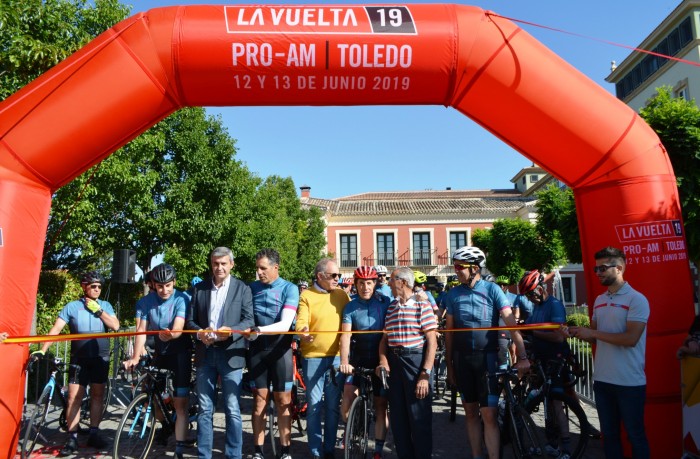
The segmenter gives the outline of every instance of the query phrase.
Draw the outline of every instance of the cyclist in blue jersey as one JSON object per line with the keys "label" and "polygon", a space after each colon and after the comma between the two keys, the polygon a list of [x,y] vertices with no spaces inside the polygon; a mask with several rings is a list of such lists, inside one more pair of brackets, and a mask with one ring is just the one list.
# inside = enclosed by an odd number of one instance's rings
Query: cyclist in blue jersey
{"label": "cyclist in blue jersey", "polygon": [[[515,319],[511,310],[511,306],[502,290],[494,283],[483,280],[480,274],[487,258],[478,247],[466,246],[455,251],[452,256],[453,264],[460,285],[450,289],[444,300],[446,307],[446,353],[448,382],[457,386],[461,395],[466,417],[466,424],[473,457],[483,458],[482,436],[491,459],[498,459],[500,452],[500,434],[497,418],[499,391],[496,376],[490,376],[495,372],[498,364],[498,332],[494,330],[482,330],[449,332],[454,329],[473,329],[497,327],[501,316],[507,326],[515,326]],[[514,331],[510,334],[517,347],[519,359],[515,366],[518,370],[525,371],[529,366],[520,332]]]}
{"label": "cyclist in blue jersey", "polygon": [[[357,297],[349,302],[344,309],[341,330],[345,332],[358,330],[365,331],[375,330],[381,332],[384,328],[386,314],[390,301],[385,295],[374,295],[377,279],[377,272],[373,267],[361,266],[354,271],[354,284],[357,291]],[[349,375],[346,379],[341,411],[344,422],[347,422],[348,412],[354,400],[358,395],[357,388],[357,382],[353,381],[352,374],[354,367],[373,369],[379,365],[378,349],[383,333],[351,335],[347,333],[340,336],[340,372]],[[374,395],[374,404],[376,416],[375,429],[375,446],[374,459],[381,458],[388,428],[387,401],[385,392],[379,379],[376,375],[372,375],[372,380]]]}
{"label": "cyclist in blue jersey", "polygon": [[[109,371],[109,338],[94,338],[85,340],[71,341],[70,363],[81,367],[77,383],[70,382],[68,386],[66,419],[69,433],[69,438],[60,452],[61,456],[73,455],[78,449],[77,436],[81,402],[85,394],[86,386],[90,383],[90,434],[87,444],[98,449],[104,448],[108,443],[97,433],[103,410],[103,397]],[[70,302],[62,309],[48,335],[58,335],[67,323],[72,334],[103,333],[107,330],[118,330],[120,325],[112,306],[109,302],[98,299],[105,282],[103,275],[91,270],[81,276],[81,285],[84,295],[78,300]],[[52,343],[44,342],[40,351],[33,352],[32,356],[44,355]],[[69,381],[75,381],[74,373],[76,369],[70,369]]]}
{"label": "cyclist in blue jersey", "polygon": [[[173,371],[173,402],[177,415],[175,425],[176,448],[174,457],[182,459],[185,447],[190,446],[192,442],[188,440],[188,407],[191,377],[192,340],[189,335],[183,334],[189,300],[188,296],[175,288],[176,272],[171,265],[163,263],[153,268],[149,276],[154,285],[155,294],[149,294],[139,300],[137,314],[140,319],[137,332],[160,331],[154,341],[154,366]],[[137,335],[135,339],[134,352],[130,360],[123,363],[128,370],[137,366],[143,354],[146,341],[146,335]],[[159,434],[159,440],[165,444],[171,432],[163,428]]]}
{"label": "cyclist in blue jersey", "polygon": [[297,312],[299,301],[299,290],[297,286],[279,276],[280,255],[275,249],[262,249],[256,255],[257,280],[250,285],[253,297],[253,311],[255,327],[248,329],[250,342],[248,357],[248,368],[255,405],[252,415],[253,437],[255,451],[253,459],[264,459],[263,450],[267,407],[269,403],[271,385],[277,411],[281,449],[280,459],[290,459],[291,429],[291,393],[293,382],[292,343],[293,335],[274,334],[281,332],[289,332]]}
{"label": "cyclist in blue jersey", "polygon": [[374,268],[378,276],[377,280],[376,291],[382,294],[387,297],[393,302],[394,298],[390,287],[387,282],[387,275],[388,271],[386,267],[382,265],[375,265]]}

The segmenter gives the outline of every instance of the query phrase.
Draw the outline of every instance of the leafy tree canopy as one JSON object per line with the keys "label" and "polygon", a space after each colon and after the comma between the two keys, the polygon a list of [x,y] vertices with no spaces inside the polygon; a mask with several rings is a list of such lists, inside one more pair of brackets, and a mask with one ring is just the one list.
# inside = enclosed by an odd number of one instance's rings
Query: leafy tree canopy
{"label": "leafy tree canopy", "polygon": [[659,136],[668,154],[675,173],[678,186],[680,201],[688,245],[688,252],[690,259],[696,262],[700,261],[700,232],[696,231],[700,222],[700,110],[694,100],[688,101],[683,98],[673,97],[671,87],[662,87],[657,89],[657,93],[639,113]]}
{"label": "leafy tree canopy", "polygon": [[519,219],[504,219],[496,220],[491,230],[476,230],[471,241],[487,253],[486,267],[497,276],[503,275],[508,277],[514,283],[518,281],[526,270],[537,269],[548,271],[564,263],[565,259],[565,254],[562,242],[558,235],[554,234],[540,235],[536,226],[529,222],[518,218]]}

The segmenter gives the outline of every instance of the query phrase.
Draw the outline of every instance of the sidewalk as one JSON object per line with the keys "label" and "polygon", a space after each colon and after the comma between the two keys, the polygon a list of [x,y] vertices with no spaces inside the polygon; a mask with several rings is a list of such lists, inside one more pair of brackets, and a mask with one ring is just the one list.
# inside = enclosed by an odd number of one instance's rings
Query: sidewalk
{"label": "sidewalk", "polygon": [[[457,410],[457,416],[454,422],[449,421],[449,397],[442,400],[436,400],[433,407],[433,458],[472,458],[467,438],[463,411],[460,404]],[[117,406],[118,401],[113,400],[106,416],[100,426],[103,434],[110,444],[108,450],[101,452],[85,446],[86,436],[79,436],[80,451],[72,458],[83,459],[98,459],[112,456],[111,445],[117,425],[125,408]],[[50,414],[45,442],[35,449],[32,459],[51,458],[57,456],[68,435],[59,429],[58,422],[58,411]],[[247,459],[252,457],[253,450],[251,421],[252,399],[251,394],[244,394],[241,399],[241,407],[244,431],[243,440],[243,457]],[[293,427],[291,453],[294,459],[310,459],[311,455],[306,445],[306,437]],[[214,457],[223,457],[224,435],[224,415],[220,408],[216,413],[214,421],[215,426]],[[165,447],[155,445],[148,456],[151,459],[159,459],[172,458],[174,449],[174,437],[171,437],[169,445]],[[590,439],[585,455],[585,459],[600,459],[604,457],[600,440]],[[393,440],[390,432],[384,450],[384,457],[388,459],[397,459],[393,446]],[[597,412],[593,407],[583,404],[589,420],[595,427],[599,427]],[[508,459],[514,458],[510,448],[505,446],[503,458]],[[191,458],[196,456],[196,447],[186,451],[185,456]],[[538,425],[542,426],[543,422],[536,413],[533,417]],[[273,459],[269,446],[266,449],[267,459]],[[342,450],[336,449],[336,458],[343,458]]]}

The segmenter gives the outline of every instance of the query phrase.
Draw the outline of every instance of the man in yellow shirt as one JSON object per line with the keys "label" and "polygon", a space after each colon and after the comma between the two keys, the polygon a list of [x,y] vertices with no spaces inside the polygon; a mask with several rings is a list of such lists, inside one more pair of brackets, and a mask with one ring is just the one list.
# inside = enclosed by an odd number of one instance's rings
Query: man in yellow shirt
{"label": "man in yellow shirt", "polygon": [[[340,365],[338,333],[326,333],[340,330],[343,310],[345,306],[350,300],[347,294],[337,286],[340,276],[338,266],[332,259],[324,258],[317,263],[314,272],[314,282],[311,287],[303,291],[300,297],[296,325],[296,331],[302,334],[301,349],[303,357],[303,372],[306,386],[308,407],[307,416],[307,431],[309,448],[314,459],[328,459],[334,457],[335,443],[338,428],[340,399],[342,394],[344,377],[339,371],[335,371]],[[321,428],[321,409],[325,410],[323,435]]]}

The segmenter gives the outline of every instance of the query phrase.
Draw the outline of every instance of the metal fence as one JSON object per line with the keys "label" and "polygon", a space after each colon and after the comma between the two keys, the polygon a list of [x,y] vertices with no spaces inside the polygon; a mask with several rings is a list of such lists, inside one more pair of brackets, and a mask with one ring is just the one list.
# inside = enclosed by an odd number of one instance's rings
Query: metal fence
{"label": "metal fence", "polygon": [[575,386],[575,389],[581,399],[594,406],[595,406],[595,398],[593,390],[593,379],[592,379],[594,367],[592,348],[590,344],[576,338],[570,338],[569,343],[572,352],[576,357],[584,373],[583,377],[580,377]]}

